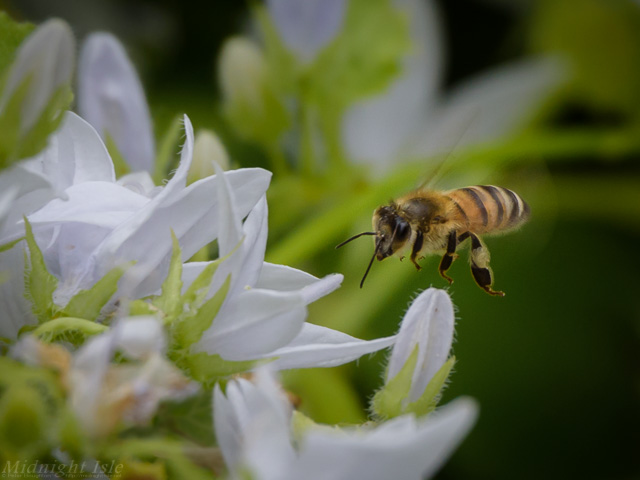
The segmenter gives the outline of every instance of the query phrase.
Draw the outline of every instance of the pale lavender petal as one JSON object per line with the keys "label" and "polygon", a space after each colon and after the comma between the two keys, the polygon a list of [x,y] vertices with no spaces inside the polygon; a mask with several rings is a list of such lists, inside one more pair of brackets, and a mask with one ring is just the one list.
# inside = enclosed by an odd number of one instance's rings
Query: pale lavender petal
{"label": "pale lavender petal", "polygon": [[20,163],[0,174],[0,191],[8,191],[14,187],[18,188],[10,209],[7,213],[4,224],[0,231],[0,245],[15,240],[24,235],[24,226],[20,223],[23,217],[40,208],[55,197],[57,193],[52,185],[42,174],[30,171],[24,167],[24,162]]}
{"label": "pale lavender petal", "polygon": [[342,429],[336,432],[324,429],[310,429],[303,440],[298,459],[285,480],[300,478],[315,480],[330,478],[334,480],[349,480],[354,478],[412,480],[430,478],[446,461],[467,434],[476,421],[478,408],[474,400],[462,398],[450,403],[425,419],[418,420],[411,416],[398,417],[371,429]]}
{"label": "pale lavender petal", "polygon": [[93,33],[85,42],[80,55],[78,82],[78,106],[80,113],[98,130],[106,142],[107,134],[114,140],[119,151],[133,170],[153,171],[155,155],[155,148],[150,115],[142,85],[133,66],[120,42],[112,35],[105,33]]}
{"label": "pale lavender petal", "polygon": [[447,293],[443,290],[429,288],[420,294],[412,303],[404,317],[390,358],[387,375],[387,381],[395,377],[402,368],[417,344],[418,347],[418,359],[412,376],[411,389],[408,400],[410,402],[416,401],[423,393],[432,377],[441,367],[447,359],[452,346],[455,318],[453,305]]}
{"label": "pale lavender petal", "polygon": [[21,188],[17,185],[11,185],[5,189],[0,191],[0,233],[2,231],[11,211],[13,203],[17,196]]}
{"label": "pale lavender petal", "polygon": [[83,119],[72,112],[66,112],[64,120],[60,130],[51,137],[48,148],[34,160],[39,161],[41,165],[41,172],[54,183],[57,188],[61,190],[75,184],[90,181],[99,181],[114,182],[115,176],[113,164],[101,139],[93,127]]}
{"label": "pale lavender petal", "polygon": [[149,198],[152,198],[162,190],[162,186],[156,186],[148,172],[144,171],[139,171],[127,174],[119,178],[116,183],[129,189],[138,194],[143,195]]}
{"label": "pale lavender petal", "polygon": [[406,14],[410,22],[412,44],[410,50],[403,60],[404,70],[385,92],[376,97],[364,99],[348,110],[343,125],[343,140],[352,159],[357,162],[373,163],[378,169],[390,168],[402,153],[409,139],[415,134],[420,135],[429,110],[435,103],[438,90],[442,82],[444,61],[443,35],[440,27],[441,23],[435,3],[431,0],[400,0],[393,3]]}
{"label": "pale lavender petal", "polygon": [[455,145],[466,145],[494,140],[522,128],[553,90],[557,88],[566,77],[566,68],[558,58],[539,58],[525,60],[498,68],[471,79],[454,89],[440,107],[435,109],[420,133],[413,138],[414,146],[410,149],[413,156],[425,156],[448,151]]}
{"label": "pale lavender petal", "polygon": [[339,32],[342,26],[346,7],[346,0],[268,0],[267,5],[272,18],[285,44],[305,62],[312,60],[316,53],[334,38]]}
{"label": "pale lavender petal", "polygon": [[71,82],[74,60],[75,41],[71,30],[67,23],[59,19],[51,19],[39,26],[24,42],[18,50],[16,59],[10,69],[0,101],[0,111],[5,108],[6,104],[18,87],[29,77],[31,82],[26,95],[22,103],[20,125],[22,131],[26,132],[35,124],[55,92],[62,86]]}
{"label": "pale lavender petal", "polygon": [[113,229],[128,219],[137,211],[142,208],[148,203],[149,199],[115,183],[99,182],[85,182],[66,189],[67,199],[55,199],[51,201],[44,207],[28,216],[30,222],[35,226],[45,226],[68,222],[84,223]]}
{"label": "pale lavender petal", "polygon": [[391,346],[395,342],[396,336],[382,338],[369,341],[359,339],[335,330],[309,323],[305,323],[300,333],[287,345],[259,358],[276,358],[268,365],[274,369],[281,370],[299,368],[331,367],[344,364],[363,356]]}

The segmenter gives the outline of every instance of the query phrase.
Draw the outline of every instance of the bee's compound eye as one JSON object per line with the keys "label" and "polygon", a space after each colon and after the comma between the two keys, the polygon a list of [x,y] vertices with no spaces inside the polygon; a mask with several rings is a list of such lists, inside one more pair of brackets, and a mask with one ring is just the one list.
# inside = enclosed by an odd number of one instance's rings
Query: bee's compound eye
{"label": "bee's compound eye", "polygon": [[410,232],[410,226],[405,220],[398,218],[396,221],[395,238],[399,240],[405,240],[408,236]]}

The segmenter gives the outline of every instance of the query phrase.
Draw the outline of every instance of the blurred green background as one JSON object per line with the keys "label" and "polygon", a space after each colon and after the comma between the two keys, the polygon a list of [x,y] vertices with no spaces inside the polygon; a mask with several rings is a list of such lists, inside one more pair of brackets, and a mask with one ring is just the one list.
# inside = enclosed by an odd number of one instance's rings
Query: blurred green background
{"label": "blurred green background", "polygon": [[[449,271],[455,282],[450,289],[458,314],[454,352],[458,360],[443,402],[464,394],[478,399],[482,411],[476,427],[437,479],[568,478],[640,479],[640,5],[630,0],[448,1],[439,1],[446,41],[446,86],[489,68],[531,53],[562,52],[572,62],[574,77],[545,107],[536,133],[489,146],[480,155],[477,150],[458,152],[440,187],[461,187],[460,181],[504,185],[520,193],[531,204],[532,220],[518,233],[488,239],[497,289],[506,290],[506,298],[492,298],[476,287],[469,273],[465,252]],[[266,258],[301,268],[318,276],[333,272],[346,274],[341,290],[311,306],[310,320],[366,339],[394,333],[411,298],[427,286],[445,287],[433,257],[418,274],[410,264],[391,259],[375,265],[364,289],[357,288],[373,247],[363,239],[335,252],[333,245],[352,234],[369,228],[372,209],[418,185],[426,169],[414,165],[378,184],[363,171],[342,186],[333,179],[274,179],[270,201],[272,228]],[[261,149],[238,140],[221,116],[215,62],[224,39],[248,29],[249,4],[235,1],[204,2],[150,1],[13,0],[0,3],[14,18],[38,22],[55,15],[68,20],[79,40],[93,30],[110,30],[124,42],[144,82],[159,138],[176,114],[187,113],[197,128],[211,128],[221,135],[239,166],[269,166]],[[367,401],[382,381],[382,354],[336,369],[292,372],[285,375],[288,386],[302,397],[302,408],[319,422],[346,423],[364,418]],[[349,227],[326,233],[335,215],[346,217]],[[299,218],[286,209],[293,196],[302,207]],[[311,246],[298,252],[302,237]]]}

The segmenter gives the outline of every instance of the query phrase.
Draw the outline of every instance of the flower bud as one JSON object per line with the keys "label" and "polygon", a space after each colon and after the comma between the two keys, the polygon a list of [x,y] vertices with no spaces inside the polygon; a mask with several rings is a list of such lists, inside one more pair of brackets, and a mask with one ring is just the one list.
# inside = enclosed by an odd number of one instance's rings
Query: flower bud
{"label": "flower bud", "polygon": [[0,139],[0,164],[36,154],[45,146],[48,135],[56,129],[62,118],[61,112],[66,109],[71,100],[70,86],[74,61],[75,41],[70,27],[63,20],[53,19],[44,23],[29,36],[18,49],[16,59],[10,67],[6,83],[0,97],[0,129],[3,133]]}
{"label": "flower bud", "polygon": [[187,178],[188,185],[198,180],[215,174],[213,162],[215,162],[224,170],[228,170],[230,166],[229,158],[225,148],[217,135],[213,132],[209,130],[204,129],[197,132],[195,136],[193,160]]}

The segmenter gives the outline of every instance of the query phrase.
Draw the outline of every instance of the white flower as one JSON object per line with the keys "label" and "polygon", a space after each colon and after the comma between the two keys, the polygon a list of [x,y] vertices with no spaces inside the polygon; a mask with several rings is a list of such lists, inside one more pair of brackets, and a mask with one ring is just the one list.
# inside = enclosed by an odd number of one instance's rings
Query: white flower
{"label": "white flower", "polygon": [[266,370],[258,370],[255,384],[241,378],[228,383],[226,398],[217,386],[214,392],[214,426],[219,444],[232,478],[241,478],[244,472],[259,480],[320,479],[329,478],[337,480],[358,478],[377,479],[422,479],[432,476],[442,465],[472,427],[477,415],[477,406],[471,399],[458,399],[435,412],[425,419],[417,419],[409,414],[372,427],[334,429],[322,427],[311,427],[303,432],[294,449],[291,433],[291,409],[285,397]]}
{"label": "white flower", "polygon": [[406,402],[410,403],[418,400],[435,374],[443,366],[449,355],[453,339],[455,319],[453,305],[448,295],[444,290],[429,288],[420,294],[412,303],[403,320],[389,361],[386,381],[388,382],[396,376],[404,366],[416,347],[418,348],[417,359],[412,375],[410,390]]}
{"label": "white flower", "polygon": [[75,44],[73,35],[70,28],[64,21],[57,19],[51,19],[39,26],[24,42],[18,50],[16,59],[11,66],[0,100],[0,117],[15,93],[26,81],[30,82],[21,103],[20,116],[20,128],[21,136],[26,135],[41,117],[45,108],[61,87],[70,84],[74,63]]}
{"label": "white flower", "polygon": [[[164,357],[165,339],[162,325],[154,317],[129,317],[121,319],[108,331],[90,339],[73,355],[59,345],[43,343],[30,336],[20,340],[13,350],[13,355],[28,363],[57,369],[68,391],[69,401],[82,427],[90,436],[105,436],[120,424],[144,424],[151,418],[162,400],[179,400],[196,393],[198,385],[190,381]],[[110,363],[118,350],[130,361],[125,363]]]}
{"label": "white flower", "polygon": [[[17,239],[25,233],[21,215],[27,215],[32,225],[35,238],[43,253],[48,269],[60,280],[53,299],[62,307],[78,291],[89,288],[114,267],[136,261],[136,267],[128,269],[120,283],[120,289],[114,298],[139,298],[157,292],[167,272],[172,246],[170,231],[174,231],[180,242],[184,258],[188,258],[219,235],[216,177],[208,177],[186,187],[186,178],[192,158],[193,136],[190,121],[185,117],[186,138],[179,167],[164,188],[150,188],[148,174],[129,177],[126,182],[116,182],[112,163],[102,142],[93,128],[78,116],[68,113],[63,126],[51,139],[49,147],[37,156],[0,175],[0,185],[25,178],[29,181],[20,191],[0,236],[0,245]],[[0,285],[0,304],[5,310],[0,328],[3,336],[14,337],[20,327],[32,318],[23,296],[23,258],[22,243],[0,254],[3,268],[6,264],[12,275],[10,280]],[[247,214],[267,189],[270,173],[260,169],[242,169],[227,173],[229,185],[237,194],[237,222]],[[61,197],[52,199],[52,191]]]}
{"label": "white flower", "polygon": [[109,136],[124,159],[134,171],[153,171],[155,159],[155,147],[149,110],[143,89],[134,67],[130,61],[122,45],[114,36],[106,33],[94,33],[88,37],[84,44],[80,55],[78,77],[78,108],[81,116],[94,126],[105,142]]}
{"label": "white flower", "polygon": [[[216,177],[220,183],[218,191],[219,197],[221,229],[224,233],[218,238],[220,257],[229,256],[220,265],[213,279],[211,293],[215,292],[230,274],[230,286],[224,303],[211,326],[194,347],[195,351],[219,355],[226,360],[239,361],[277,358],[272,365],[279,369],[338,365],[391,345],[395,337],[390,337],[367,342],[330,329],[306,323],[307,305],[336,289],[342,281],[342,275],[330,275],[320,280],[304,272],[286,266],[264,263],[267,234],[267,203],[263,196],[241,226],[238,220],[235,193],[229,188],[227,177],[230,173],[219,171]],[[207,263],[185,264],[184,283],[188,284],[206,267]]]}

